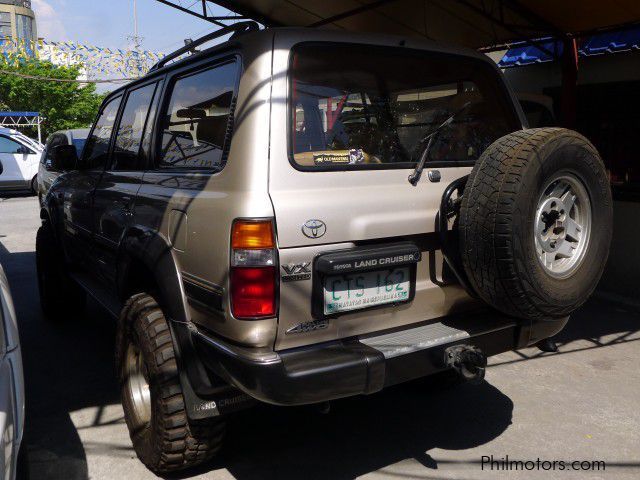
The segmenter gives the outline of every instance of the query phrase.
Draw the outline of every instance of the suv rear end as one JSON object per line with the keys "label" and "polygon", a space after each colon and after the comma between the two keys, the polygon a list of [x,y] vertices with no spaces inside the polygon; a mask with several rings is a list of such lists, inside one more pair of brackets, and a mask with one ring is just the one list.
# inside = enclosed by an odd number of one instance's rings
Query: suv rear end
{"label": "suv rear end", "polygon": [[[530,344],[557,331],[567,320],[536,325],[487,310],[484,304],[471,297],[442,258],[442,240],[437,224],[442,198],[449,184],[469,174],[476,159],[496,139],[522,127],[522,115],[495,65],[482,55],[417,41],[311,30],[275,29],[273,33],[269,112],[268,194],[274,209],[272,219],[250,209],[231,226],[230,266],[223,302],[230,307],[223,329],[196,332],[194,338],[203,361],[222,378],[261,401],[285,405],[312,403],[381,390],[385,386],[454,367],[467,377],[482,378],[486,356]],[[224,334],[232,328],[247,332],[268,321],[260,311],[260,305],[268,305],[266,316],[276,319],[273,336],[232,338]],[[428,134],[446,120],[447,124],[429,146],[424,177],[414,186],[407,180],[428,144]],[[238,290],[273,299],[273,303],[254,303],[256,310],[239,313],[233,310]],[[232,245],[237,225],[253,224],[262,245]],[[239,95],[238,110],[264,111],[265,104]],[[253,92],[263,92],[265,83],[256,80]],[[232,148],[228,163],[239,160]],[[261,139],[266,129],[255,133]]]}
{"label": "suv rear end", "polygon": [[[510,94],[492,63],[481,56],[408,41],[399,46],[397,41],[333,35],[330,42],[320,34],[299,44],[299,35],[276,33],[272,98],[288,98],[288,102],[272,102],[269,192],[274,205],[282,278],[276,350],[402,327],[478,307],[444,265],[435,224],[444,190],[455,180],[469,174],[476,159],[496,139],[522,126]],[[407,298],[382,298],[361,290],[346,293],[348,305],[322,305],[321,282],[345,286],[345,278],[318,273],[318,256],[337,250],[383,247],[408,242],[417,247],[422,258],[416,263],[390,263],[374,268],[354,265],[352,271],[371,271],[355,281],[377,282],[377,275],[407,276]],[[407,181],[427,143],[421,140],[442,121],[467,105],[466,109],[432,142],[426,164],[430,172],[414,187]],[[286,269],[308,264],[314,272],[307,279],[288,276]],[[322,231],[308,235],[303,226],[313,219],[323,223]],[[300,334],[297,326],[311,322]],[[383,253],[394,256],[393,248]]]}

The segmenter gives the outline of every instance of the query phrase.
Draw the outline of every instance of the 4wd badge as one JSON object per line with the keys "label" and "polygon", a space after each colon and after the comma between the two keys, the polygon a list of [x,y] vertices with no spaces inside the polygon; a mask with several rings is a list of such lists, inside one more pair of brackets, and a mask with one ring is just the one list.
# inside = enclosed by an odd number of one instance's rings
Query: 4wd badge
{"label": "4wd badge", "polygon": [[319,238],[325,235],[327,229],[326,224],[322,221],[317,219],[313,219],[305,222],[302,228],[302,233],[307,237],[312,239]]}

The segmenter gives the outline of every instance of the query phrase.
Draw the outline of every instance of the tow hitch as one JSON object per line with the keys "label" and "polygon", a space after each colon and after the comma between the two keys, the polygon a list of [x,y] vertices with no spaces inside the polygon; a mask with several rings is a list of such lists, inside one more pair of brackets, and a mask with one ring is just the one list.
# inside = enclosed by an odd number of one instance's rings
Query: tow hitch
{"label": "tow hitch", "polygon": [[445,349],[445,364],[449,367],[453,368],[464,380],[476,384],[480,383],[484,379],[487,362],[487,357],[479,348],[466,345],[457,345]]}

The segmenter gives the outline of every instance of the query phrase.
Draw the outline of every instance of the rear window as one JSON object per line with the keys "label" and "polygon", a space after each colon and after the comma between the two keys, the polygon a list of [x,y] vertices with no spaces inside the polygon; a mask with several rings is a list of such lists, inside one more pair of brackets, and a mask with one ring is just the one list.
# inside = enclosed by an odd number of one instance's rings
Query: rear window
{"label": "rear window", "polygon": [[454,121],[437,134],[429,151],[427,164],[472,164],[495,139],[522,127],[503,83],[494,69],[483,61],[467,57],[397,48],[338,44],[302,44],[293,49],[291,70],[290,141],[294,164],[303,169],[411,168],[421,156],[427,144],[427,135],[455,113]]}

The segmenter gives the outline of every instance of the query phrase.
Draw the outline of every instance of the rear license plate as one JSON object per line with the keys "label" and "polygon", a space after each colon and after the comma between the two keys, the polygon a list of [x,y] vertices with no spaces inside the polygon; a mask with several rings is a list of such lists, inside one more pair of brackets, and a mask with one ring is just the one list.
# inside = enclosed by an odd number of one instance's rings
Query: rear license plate
{"label": "rear license plate", "polygon": [[411,283],[410,266],[386,270],[338,275],[330,275],[325,277],[323,286],[324,306],[324,314],[327,315],[388,304],[405,302],[410,299]]}

